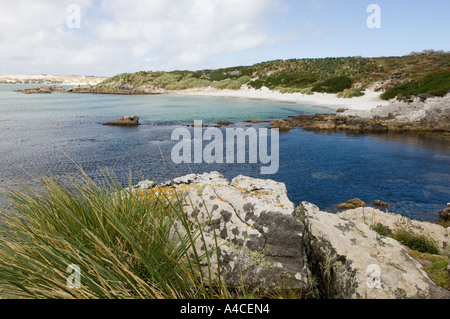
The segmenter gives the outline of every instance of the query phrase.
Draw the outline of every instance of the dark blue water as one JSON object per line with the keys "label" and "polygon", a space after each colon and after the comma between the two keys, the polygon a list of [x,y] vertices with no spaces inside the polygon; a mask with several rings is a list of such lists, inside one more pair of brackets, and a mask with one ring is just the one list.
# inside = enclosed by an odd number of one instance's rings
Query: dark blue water
{"label": "dark blue water", "polygon": [[[130,171],[134,174],[133,181],[148,179],[162,181],[193,172],[198,173],[218,171],[230,179],[240,174],[255,177],[272,179],[285,183],[291,200],[295,203],[305,200],[314,203],[324,209],[333,209],[333,205],[357,197],[370,203],[377,199],[388,202],[390,211],[418,219],[436,220],[438,211],[450,201],[450,140],[432,135],[385,134],[356,136],[338,133],[329,134],[308,132],[298,129],[280,135],[280,169],[276,175],[260,175],[261,164],[185,164],[175,165],[171,160],[171,151],[176,142],[170,140],[174,129],[201,120],[211,125],[220,120],[230,120],[236,123],[233,127],[245,127],[244,120],[255,118],[265,120],[303,113],[325,112],[327,110],[303,105],[251,100],[172,96],[125,96],[64,94],[42,95],[23,95],[15,92],[16,86],[0,86],[0,185],[17,185],[16,180],[29,181],[29,173],[52,174],[60,178],[77,171],[75,163],[79,165],[91,176],[95,178],[101,175],[101,168],[106,167],[112,170],[125,182]],[[104,122],[114,120],[124,115],[139,115],[143,125],[132,128],[102,126]],[[253,127],[267,127],[266,122]]]}

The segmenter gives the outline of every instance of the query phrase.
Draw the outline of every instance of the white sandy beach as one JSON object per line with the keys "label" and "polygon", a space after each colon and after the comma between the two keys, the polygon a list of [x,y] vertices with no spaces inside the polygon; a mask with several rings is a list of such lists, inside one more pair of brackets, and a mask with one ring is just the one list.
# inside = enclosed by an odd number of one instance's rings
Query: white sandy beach
{"label": "white sandy beach", "polygon": [[235,98],[258,99],[270,100],[310,105],[336,109],[343,108],[356,111],[368,111],[379,106],[385,106],[389,105],[389,101],[382,100],[379,96],[381,93],[370,90],[366,90],[364,96],[349,99],[339,98],[335,94],[315,93],[312,95],[307,95],[299,93],[281,93],[278,91],[272,91],[265,87],[261,88],[263,89],[257,90],[250,88],[243,88],[240,90],[220,90],[212,88],[186,90],[178,92],[179,95],[192,95],[209,96]]}

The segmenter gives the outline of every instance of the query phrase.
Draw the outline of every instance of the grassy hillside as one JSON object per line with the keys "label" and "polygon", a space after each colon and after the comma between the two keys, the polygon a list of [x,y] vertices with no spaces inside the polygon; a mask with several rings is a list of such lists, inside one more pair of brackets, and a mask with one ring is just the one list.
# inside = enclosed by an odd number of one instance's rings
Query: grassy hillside
{"label": "grassy hillside", "polygon": [[363,90],[369,87],[381,92],[389,91],[384,98],[392,98],[402,94],[407,95],[430,94],[441,95],[450,90],[450,53],[433,51],[429,50],[421,53],[414,53],[401,57],[387,57],[371,58],[355,57],[277,60],[256,64],[252,66],[242,66],[212,70],[160,72],[145,71],[117,75],[103,82],[98,86],[112,88],[142,88],[158,90],[179,90],[209,87],[220,89],[238,89],[244,84],[258,89],[264,86],[285,93],[299,92],[308,94],[314,92],[341,93],[340,96],[349,97],[361,95]]}

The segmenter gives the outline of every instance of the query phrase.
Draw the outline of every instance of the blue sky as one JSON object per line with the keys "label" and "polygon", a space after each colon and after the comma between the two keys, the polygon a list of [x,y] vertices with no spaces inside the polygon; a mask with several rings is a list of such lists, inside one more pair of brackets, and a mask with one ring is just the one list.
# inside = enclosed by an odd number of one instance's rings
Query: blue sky
{"label": "blue sky", "polygon": [[[276,59],[351,56],[397,56],[427,49],[450,51],[450,0],[411,1],[395,0],[208,0],[0,0],[0,74],[75,74],[111,76],[118,73],[145,70],[201,69],[245,65]],[[366,8],[371,4],[377,4],[381,9],[381,29],[368,29],[366,22],[369,15]],[[69,28],[67,20],[74,17],[66,8],[72,4],[78,5],[80,28]]]}

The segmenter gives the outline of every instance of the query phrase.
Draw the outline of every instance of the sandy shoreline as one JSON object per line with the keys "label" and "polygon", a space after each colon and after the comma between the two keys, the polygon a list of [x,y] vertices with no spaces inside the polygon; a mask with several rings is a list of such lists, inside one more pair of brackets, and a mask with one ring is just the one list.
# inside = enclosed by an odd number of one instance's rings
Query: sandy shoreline
{"label": "sandy shoreline", "polygon": [[365,90],[365,95],[361,97],[357,97],[349,99],[339,98],[334,94],[316,93],[312,95],[307,95],[299,93],[281,93],[278,91],[272,91],[266,88],[263,88],[259,90],[252,89],[230,90],[220,90],[209,88],[204,89],[200,89],[180,91],[174,94],[181,95],[187,95],[208,96],[234,98],[254,99],[269,100],[318,106],[333,109],[335,110],[341,108],[358,111],[368,111],[379,106],[385,106],[389,105],[389,101],[383,100],[379,97],[380,93],[369,90]]}

